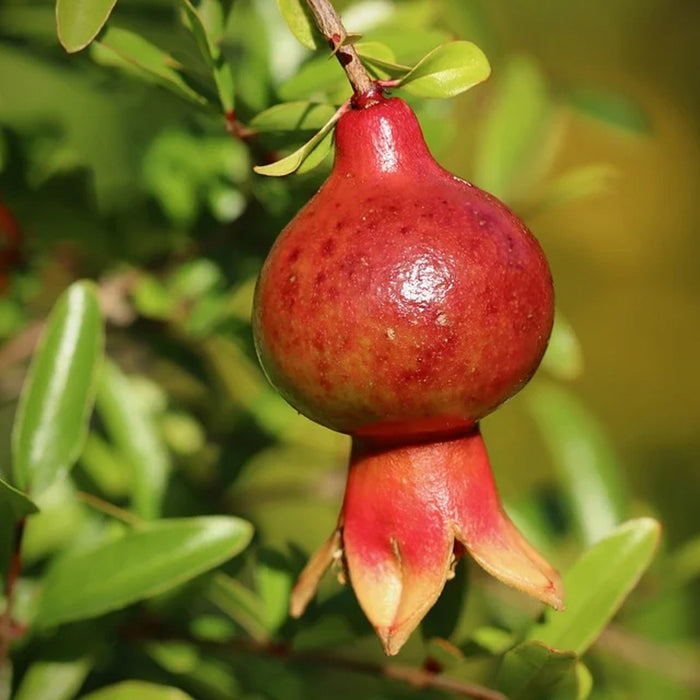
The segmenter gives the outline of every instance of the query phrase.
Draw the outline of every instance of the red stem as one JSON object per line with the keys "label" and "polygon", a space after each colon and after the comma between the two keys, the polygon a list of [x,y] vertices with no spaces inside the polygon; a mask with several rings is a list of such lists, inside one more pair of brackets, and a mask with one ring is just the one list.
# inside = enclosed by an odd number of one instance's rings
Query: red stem
{"label": "red stem", "polygon": [[4,588],[5,604],[5,609],[0,618],[0,670],[1,672],[8,658],[11,643],[16,636],[16,628],[12,619],[12,610],[15,587],[20,575],[22,567],[21,554],[21,548],[26,518],[22,517],[17,523],[15,527],[13,547]]}

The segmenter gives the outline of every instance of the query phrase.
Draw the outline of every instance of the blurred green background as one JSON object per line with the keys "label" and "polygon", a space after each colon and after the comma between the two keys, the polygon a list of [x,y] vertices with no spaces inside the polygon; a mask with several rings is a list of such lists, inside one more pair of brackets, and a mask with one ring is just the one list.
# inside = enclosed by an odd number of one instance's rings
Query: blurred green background
{"label": "blurred green background", "polygon": [[[626,515],[653,514],[664,523],[663,554],[625,623],[638,635],[631,644],[610,637],[606,646],[626,659],[621,673],[604,654],[594,670],[608,680],[622,674],[625,682],[599,698],[691,698],[700,687],[696,663],[700,649],[700,555],[690,550],[688,569],[670,571],[675,553],[698,536],[700,437],[700,278],[697,274],[700,220],[700,4],[692,0],[537,1],[533,0],[398,1],[337,4],[347,10],[348,28],[390,43],[413,30],[421,42],[470,39],[483,48],[493,67],[490,81],[449,102],[414,101],[435,156],[450,170],[497,193],[523,215],[547,253],[554,274],[559,310],[575,331],[583,356],[583,372],[564,371],[568,388],[602,433],[607,460],[619,459]],[[23,264],[0,302],[0,335],[8,342],[0,356],[0,448],[4,453],[27,354],[26,328],[43,316],[62,289],[76,277],[135,276],[135,286],[114,294],[108,350],[126,372],[141,375],[140,397],[158,417],[176,474],[165,509],[172,515],[228,510],[252,519],[264,547],[312,550],[333,527],[343,488],[346,440],[297,418],[274,399],[256,369],[247,320],[254,277],[275,235],[319,185],[328,167],[280,181],[252,175],[251,165],[291,143],[288,135],[246,145],[226,134],[217,110],[197,107],[159,87],[130,76],[103,47],[68,57],[57,43],[52,4],[37,0],[0,0],[0,200],[11,209],[24,232]],[[237,84],[237,115],[244,124],[273,103],[305,96],[289,82],[308,56],[286,30],[272,0],[236,1],[225,39]],[[483,422],[501,492],[525,525],[533,493],[546,503],[561,477],[531,408],[544,377]],[[169,0],[120,0],[113,22],[140,32],[174,53],[210,91],[192,41],[176,25]],[[82,459],[78,484],[95,486],[107,500],[127,501],[127,486],[100,478],[99,459]],[[563,568],[582,545],[567,538],[567,524],[556,547],[546,537],[538,542]],[[28,543],[37,560],[53,546],[38,535]],[[550,521],[567,520],[555,496]],[[335,85],[323,83],[316,92],[333,96]],[[406,22],[391,25],[393,8]]]}

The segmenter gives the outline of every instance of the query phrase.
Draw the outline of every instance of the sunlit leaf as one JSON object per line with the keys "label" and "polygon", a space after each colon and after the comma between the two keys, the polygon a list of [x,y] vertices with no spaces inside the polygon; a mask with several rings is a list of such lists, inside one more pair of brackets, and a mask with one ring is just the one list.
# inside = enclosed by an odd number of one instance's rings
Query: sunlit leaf
{"label": "sunlit leaf", "polygon": [[523,395],[526,399],[528,408],[540,428],[542,437],[552,456],[554,464],[559,473],[567,504],[577,530],[586,543],[594,542],[611,532],[625,516],[626,497],[621,468],[614,450],[605,433],[594,418],[567,389],[548,382],[537,382]]}
{"label": "sunlit leaf", "polygon": [[412,67],[397,63],[394,52],[387,45],[380,42],[362,42],[355,45],[356,50],[361,58],[364,65],[377,79],[384,80],[400,78],[410,71]]}
{"label": "sunlit leaf", "polygon": [[76,282],[63,293],[50,314],[22,392],[12,436],[14,478],[20,489],[31,494],[38,494],[68,472],[80,454],[87,435],[87,423],[94,400],[98,372],[102,357],[104,340],[100,309],[94,284],[86,282]]}
{"label": "sunlit leaf", "polygon": [[599,88],[575,88],[568,91],[567,96],[570,104],[577,110],[585,115],[601,121],[608,125],[613,126],[637,133],[649,133],[653,130],[650,119],[641,106],[629,97]]}
{"label": "sunlit leaf", "polygon": [[553,106],[543,77],[538,67],[532,60],[522,57],[514,57],[500,70],[491,102],[482,122],[476,143],[474,183],[508,203],[522,187],[522,183],[532,183],[551,157],[551,148],[547,148],[547,140],[555,133],[552,127]]}
{"label": "sunlit leaf", "polygon": [[549,692],[568,675],[574,676],[577,657],[575,653],[570,651],[559,651],[536,641],[530,641],[519,644],[504,655],[498,675],[497,688],[511,700],[519,700],[549,697]]}
{"label": "sunlit leaf", "polygon": [[615,168],[607,164],[589,164],[569,170],[547,184],[541,196],[529,207],[531,215],[542,212],[576,201],[604,193],[610,190],[611,185],[617,174]]}
{"label": "sunlit leaf", "polygon": [[564,587],[566,591],[566,609],[561,612],[547,611],[544,622],[533,627],[528,636],[530,640],[537,640],[548,646],[583,654],[595,640],[615,614],[649,565],[658,545],[660,534],[660,524],[651,518],[640,518],[625,522],[611,534],[588,549],[581,556],[563,576]]}
{"label": "sunlit leaf", "polygon": [[198,11],[189,0],[178,0],[183,8],[189,21],[191,29],[196,39],[201,51],[211,70],[223,110],[227,114],[234,110],[234,80],[230,64],[225,60],[216,37],[212,36],[206,24],[203,20]]}
{"label": "sunlit leaf", "polygon": [[170,469],[170,457],[149,408],[131,384],[129,379],[113,362],[105,363],[100,380],[97,398],[97,409],[111,439],[131,469],[132,498],[136,512],[143,518],[152,518],[158,516]]}
{"label": "sunlit leaf", "polygon": [[245,521],[235,517],[210,516],[152,522],[94,547],[66,555],[55,562],[45,578],[36,621],[37,626],[47,627],[71,621],[90,618],[160,593],[215,567],[239,553],[246,547],[252,536],[252,526]]}
{"label": "sunlit leaf", "polygon": [[554,324],[546,352],[540,366],[558,379],[565,380],[572,380],[580,376],[583,370],[583,351],[573,328],[558,310],[555,315]]}
{"label": "sunlit leaf", "polygon": [[95,38],[106,22],[116,4],[116,0],[56,0],[56,21],[59,40],[68,53],[77,52],[84,48]]}
{"label": "sunlit leaf", "polygon": [[317,130],[322,128],[335,113],[335,109],[332,105],[301,101],[297,101],[276,105],[256,115],[249,123],[250,127],[261,132]]}
{"label": "sunlit leaf", "polygon": [[122,68],[127,67],[144,78],[158,83],[184,98],[199,105],[205,105],[209,102],[207,98],[192,88],[180,71],[181,67],[174,58],[138,34],[122,28],[110,27],[93,47],[93,56],[96,61],[104,65],[111,65]]}
{"label": "sunlit leaf", "polygon": [[317,32],[313,18],[304,0],[277,0],[279,9],[289,28],[300,43],[304,46],[310,49],[314,49],[318,47],[317,38]]}
{"label": "sunlit leaf", "polygon": [[82,469],[101,492],[111,498],[117,498],[127,495],[129,491],[131,472],[129,464],[122,455],[96,432],[91,432],[88,436],[79,462]]}
{"label": "sunlit leaf", "polygon": [[315,153],[316,159],[315,164],[319,163],[330,147],[330,139],[333,127],[342,114],[339,109],[314,136],[301,147],[289,155],[280,160],[268,165],[254,167],[255,172],[259,174],[278,177],[290,174],[298,170],[304,161],[312,155],[316,149],[321,149],[319,153]]}
{"label": "sunlit leaf", "polygon": [[427,55],[399,81],[399,87],[416,96],[430,98],[445,98],[454,96],[487,79],[490,73],[490,66],[485,55],[475,44],[465,41],[455,41],[437,47]]}
{"label": "sunlit leaf", "polygon": [[93,664],[93,660],[88,657],[83,657],[75,659],[38,661],[32,664],[25,673],[17,692],[13,697],[14,700],[72,700],[81,687]]}
{"label": "sunlit leaf", "polygon": [[192,696],[175,687],[156,684],[144,681],[132,680],[122,682],[99,689],[81,697],[80,700],[137,700],[181,700],[193,700]]}

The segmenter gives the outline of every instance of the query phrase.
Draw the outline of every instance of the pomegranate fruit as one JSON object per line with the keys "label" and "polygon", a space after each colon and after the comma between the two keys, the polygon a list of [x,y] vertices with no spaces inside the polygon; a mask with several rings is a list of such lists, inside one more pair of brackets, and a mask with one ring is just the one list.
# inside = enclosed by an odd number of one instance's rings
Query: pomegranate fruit
{"label": "pomegranate fruit", "polygon": [[301,614],[325,569],[334,559],[343,561],[359,602],[382,640],[387,653],[395,654],[440,594],[456,558],[466,549],[490,573],[556,607],[561,607],[562,591],[558,575],[516,530],[501,508],[477,422],[528,382],[545,352],[553,320],[553,289],[549,268],[539,245],[523,223],[499,200],[441,168],[430,155],[414,113],[403,100],[378,96],[344,113],[336,127],[336,157],[330,177],[278,237],[263,267],[256,290],[252,327],[260,360],[270,381],[299,412],[330,428],[354,436],[345,498],[337,529],[301,575],[292,597],[291,614]]}

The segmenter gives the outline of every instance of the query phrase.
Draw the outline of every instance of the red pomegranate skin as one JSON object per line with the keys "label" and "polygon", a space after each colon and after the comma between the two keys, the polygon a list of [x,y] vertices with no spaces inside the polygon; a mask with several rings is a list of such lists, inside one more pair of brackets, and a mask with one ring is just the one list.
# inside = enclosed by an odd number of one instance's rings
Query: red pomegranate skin
{"label": "red pomegranate skin", "polygon": [[546,348],[553,320],[553,289],[550,271],[540,246],[524,224],[499,200],[441,168],[429,153],[415,115],[405,102],[394,97],[342,115],[336,128],[336,162],[325,184],[281,233],[265,263],[257,286],[253,322],[257,351],[270,381],[299,412],[332,429],[360,436],[425,439],[462,432],[519,390],[534,373]]}

